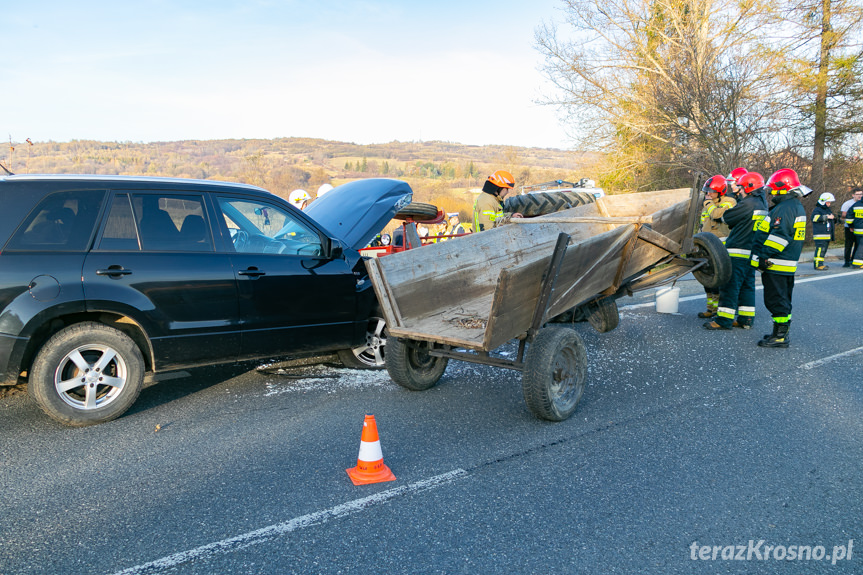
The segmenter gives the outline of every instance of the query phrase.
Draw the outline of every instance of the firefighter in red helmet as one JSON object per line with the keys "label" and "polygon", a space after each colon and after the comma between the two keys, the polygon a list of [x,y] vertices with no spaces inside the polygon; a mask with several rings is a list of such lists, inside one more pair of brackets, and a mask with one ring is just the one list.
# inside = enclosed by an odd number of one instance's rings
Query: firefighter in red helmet
{"label": "firefighter in red helmet", "polygon": [[[703,188],[705,195],[701,217],[700,231],[712,233],[724,241],[728,233],[728,226],[722,222],[722,217],[725,211],[736,205],[736,200],[726,195],[728,189],[725,176],[720,175],[714,175],[706,181]],[[718,288],[705,288],[707,300],[707,310],[698,314],[699,318],[713,318],[716,314],[719,298]]]}
{"label": "firefighter in red helmet", "polygon": [[725,211],[722,218],[730,229],[725,245],[732,263],[732,276],[727,283],[719,288],[719,303],[716,317],[702,326],[709,330],[729,330],[735,327],[750,329],[753,323],[755,314],[755,270],[750,264],[751,251],[758,223],[769,215],[764,190],[764,178],[756,172],[748,172],[735,180],[741,197],[736,206]]}
{"label": "firefighter in red helmet", "polygon": [[794,279],[805,236],[807,217],[800,199],[812,191],[801,184],[795,170],[781,169],[769,177],[765,187],[771,198],[772,205],[767,219],[761,221],[756,232],[750,263],[762,272],[762,282],[764,289],[764,302],[773,319],[773,333],[766,335],[757,343],[761,347],[787,348],[790,341],[788,334],[790,328]]}

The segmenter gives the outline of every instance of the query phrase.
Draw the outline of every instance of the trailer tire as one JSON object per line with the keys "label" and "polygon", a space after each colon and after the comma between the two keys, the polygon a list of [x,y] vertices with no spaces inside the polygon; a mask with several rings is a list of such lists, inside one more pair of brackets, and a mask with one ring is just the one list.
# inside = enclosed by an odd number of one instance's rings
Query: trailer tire
{"label": "trailer tire", "polygon": [[503,211],[510,214],[517,212],[528,218],[552,213],[585,204],[595,202],[593,194],[586,192],[557,192],[552,191],[526,194],[505,198]]}
{"label": "trailer tire", "polygon": [[385,361],[387,370],[392,380],[399,385],[413,391],[421,391],[429,389],[437,383],[445,371],[448,363],[448,358],[436,357],[428,355],[429,343],[425,342],[406,340],[390,337],[387,343],[387,351]]}
{"label": "trailer tire", "polygon": [[410,218],[416,221],[428,221],[436,219],[438,215],[438,209],[436,206],[429,204],[417,202],[413,202],[405,206],[394,215],[394,219],[404,220]]}
{"label": "trailer tire", "polygon": [[522,383],[524,397],[528,408],[538,418],[553,421],[563,421],[572,415],[583,394],[587,375],[586,349],[580,336],[571,328],[560,326],[547,326],[539,331],[527,351]]}
{"label": "trailer tire", "polygon": [[587,320],[594,329],[600,333],[604,333],[614,330],[619,324],[619,312],[616,300],[612,297],[605,297],[590,302],[584,306],[586,308]]}
{"label": "trailer tire", "polygon": [[728,282],[732,274],[732,265],[730,257],[722,241],[712,233],[702,232],[692,236],[696,249],[689,257],[704,258],[708,261],[706,265],[692,272],[697,281],[707,288],[713,289],[718,288]]}

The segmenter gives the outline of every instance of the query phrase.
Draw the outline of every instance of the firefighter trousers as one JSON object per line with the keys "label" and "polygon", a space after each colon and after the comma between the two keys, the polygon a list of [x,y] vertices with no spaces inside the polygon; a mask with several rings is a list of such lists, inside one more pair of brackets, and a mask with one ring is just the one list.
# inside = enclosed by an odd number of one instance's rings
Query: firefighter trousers
{"label": "firefighter trousers", "polygon": [[754,319],[755,311],[755,269],[747,258],[731,257],[732,275],[728,282],[719,288],[719,301],[716,322],[723,327],[730,328],[735,318],[735,313],[738,317],[738,322],[743,325],[751,325]]}
{"label": "firefighter trousers", "polygon": [[817,268],[824,265],[825,258],[829,244],[829,240],[817,240],[814,242],[815,250],[813,260],[814,267]]}
{"label": "firefighter trousers", "polygon": [[764,300],[765,306],[771,314],[775,323],[786,323],[791,320],[792,302],[792,295],[794,284],[794,275],[784,275],[767,272],[762,272],[762,282],[764,290]]}

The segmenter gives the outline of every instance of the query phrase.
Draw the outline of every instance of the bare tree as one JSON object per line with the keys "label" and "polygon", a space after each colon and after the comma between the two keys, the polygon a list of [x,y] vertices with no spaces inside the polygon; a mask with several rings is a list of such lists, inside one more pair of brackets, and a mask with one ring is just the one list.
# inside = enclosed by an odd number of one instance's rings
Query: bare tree
{"label": "bare tree", "polygon": [[840,152],[852,134],[863,134],[863,36],[860,31],[863,24],[863,8],[858,0],[793,0],[782,3],[774,17],[774,29],[780,31],[771,36],[767,47],[780,57],[782,64],[777,70],[788,89],[783,91],[795,105],[797,113],[796,122],[795,143],[801,143],[811,150],[811,187],[818,192],[824,191],[825,158],[831,151]]}
{"label": "bare tree", "polygon": [[761,23],[762,7],[753,1],[704,0],[564,0],[567,34],[556,25],[547,24],[536,31],[537,48],[545,55],[545,72],[559,90],[546,101],[566,110],[572,135],[581,147],[607,151],[615,161],[607,178],[649,186],[660,185],[657,179],[678,178],[677,182],[688,181],[692,171],[715,173],[730,170],[761,145],[762,139],[774,130],[782,108],[768,97],[775,88],[770,52],[756,53],[758,46],[753,40]]}

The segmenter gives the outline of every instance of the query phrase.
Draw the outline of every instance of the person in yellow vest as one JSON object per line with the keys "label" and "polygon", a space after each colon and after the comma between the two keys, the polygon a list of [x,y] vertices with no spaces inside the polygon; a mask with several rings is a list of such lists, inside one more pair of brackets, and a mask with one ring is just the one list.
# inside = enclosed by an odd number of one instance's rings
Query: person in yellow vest
{"label": "person in yellow vest", "polygon": [[[514,188],[514,178],[511,173],[503,170],[498,170],[489,176],[475,202],[474,206],[473,231],[478,232],[493,228],[504,220],[503,207],[503,201],[510,190]],[[522,217],[521,213],[513,213],[511,217]]]}
{"label": "person in yellow vest", "polygon": [[[736,200],[726,195],[728,190],[726,179],[723,175],[715,175],[706,181],[703,188],[705,195],[699,231],[712,233],[720,238],[724,242],[729,232],[728,225],[722,222],[722,217],[725,211],[736,205]],[[719,288],[705,288],[707,303],[706,311],[698,313],[698,317],[709,319],[716,316],[719,300]]]}

